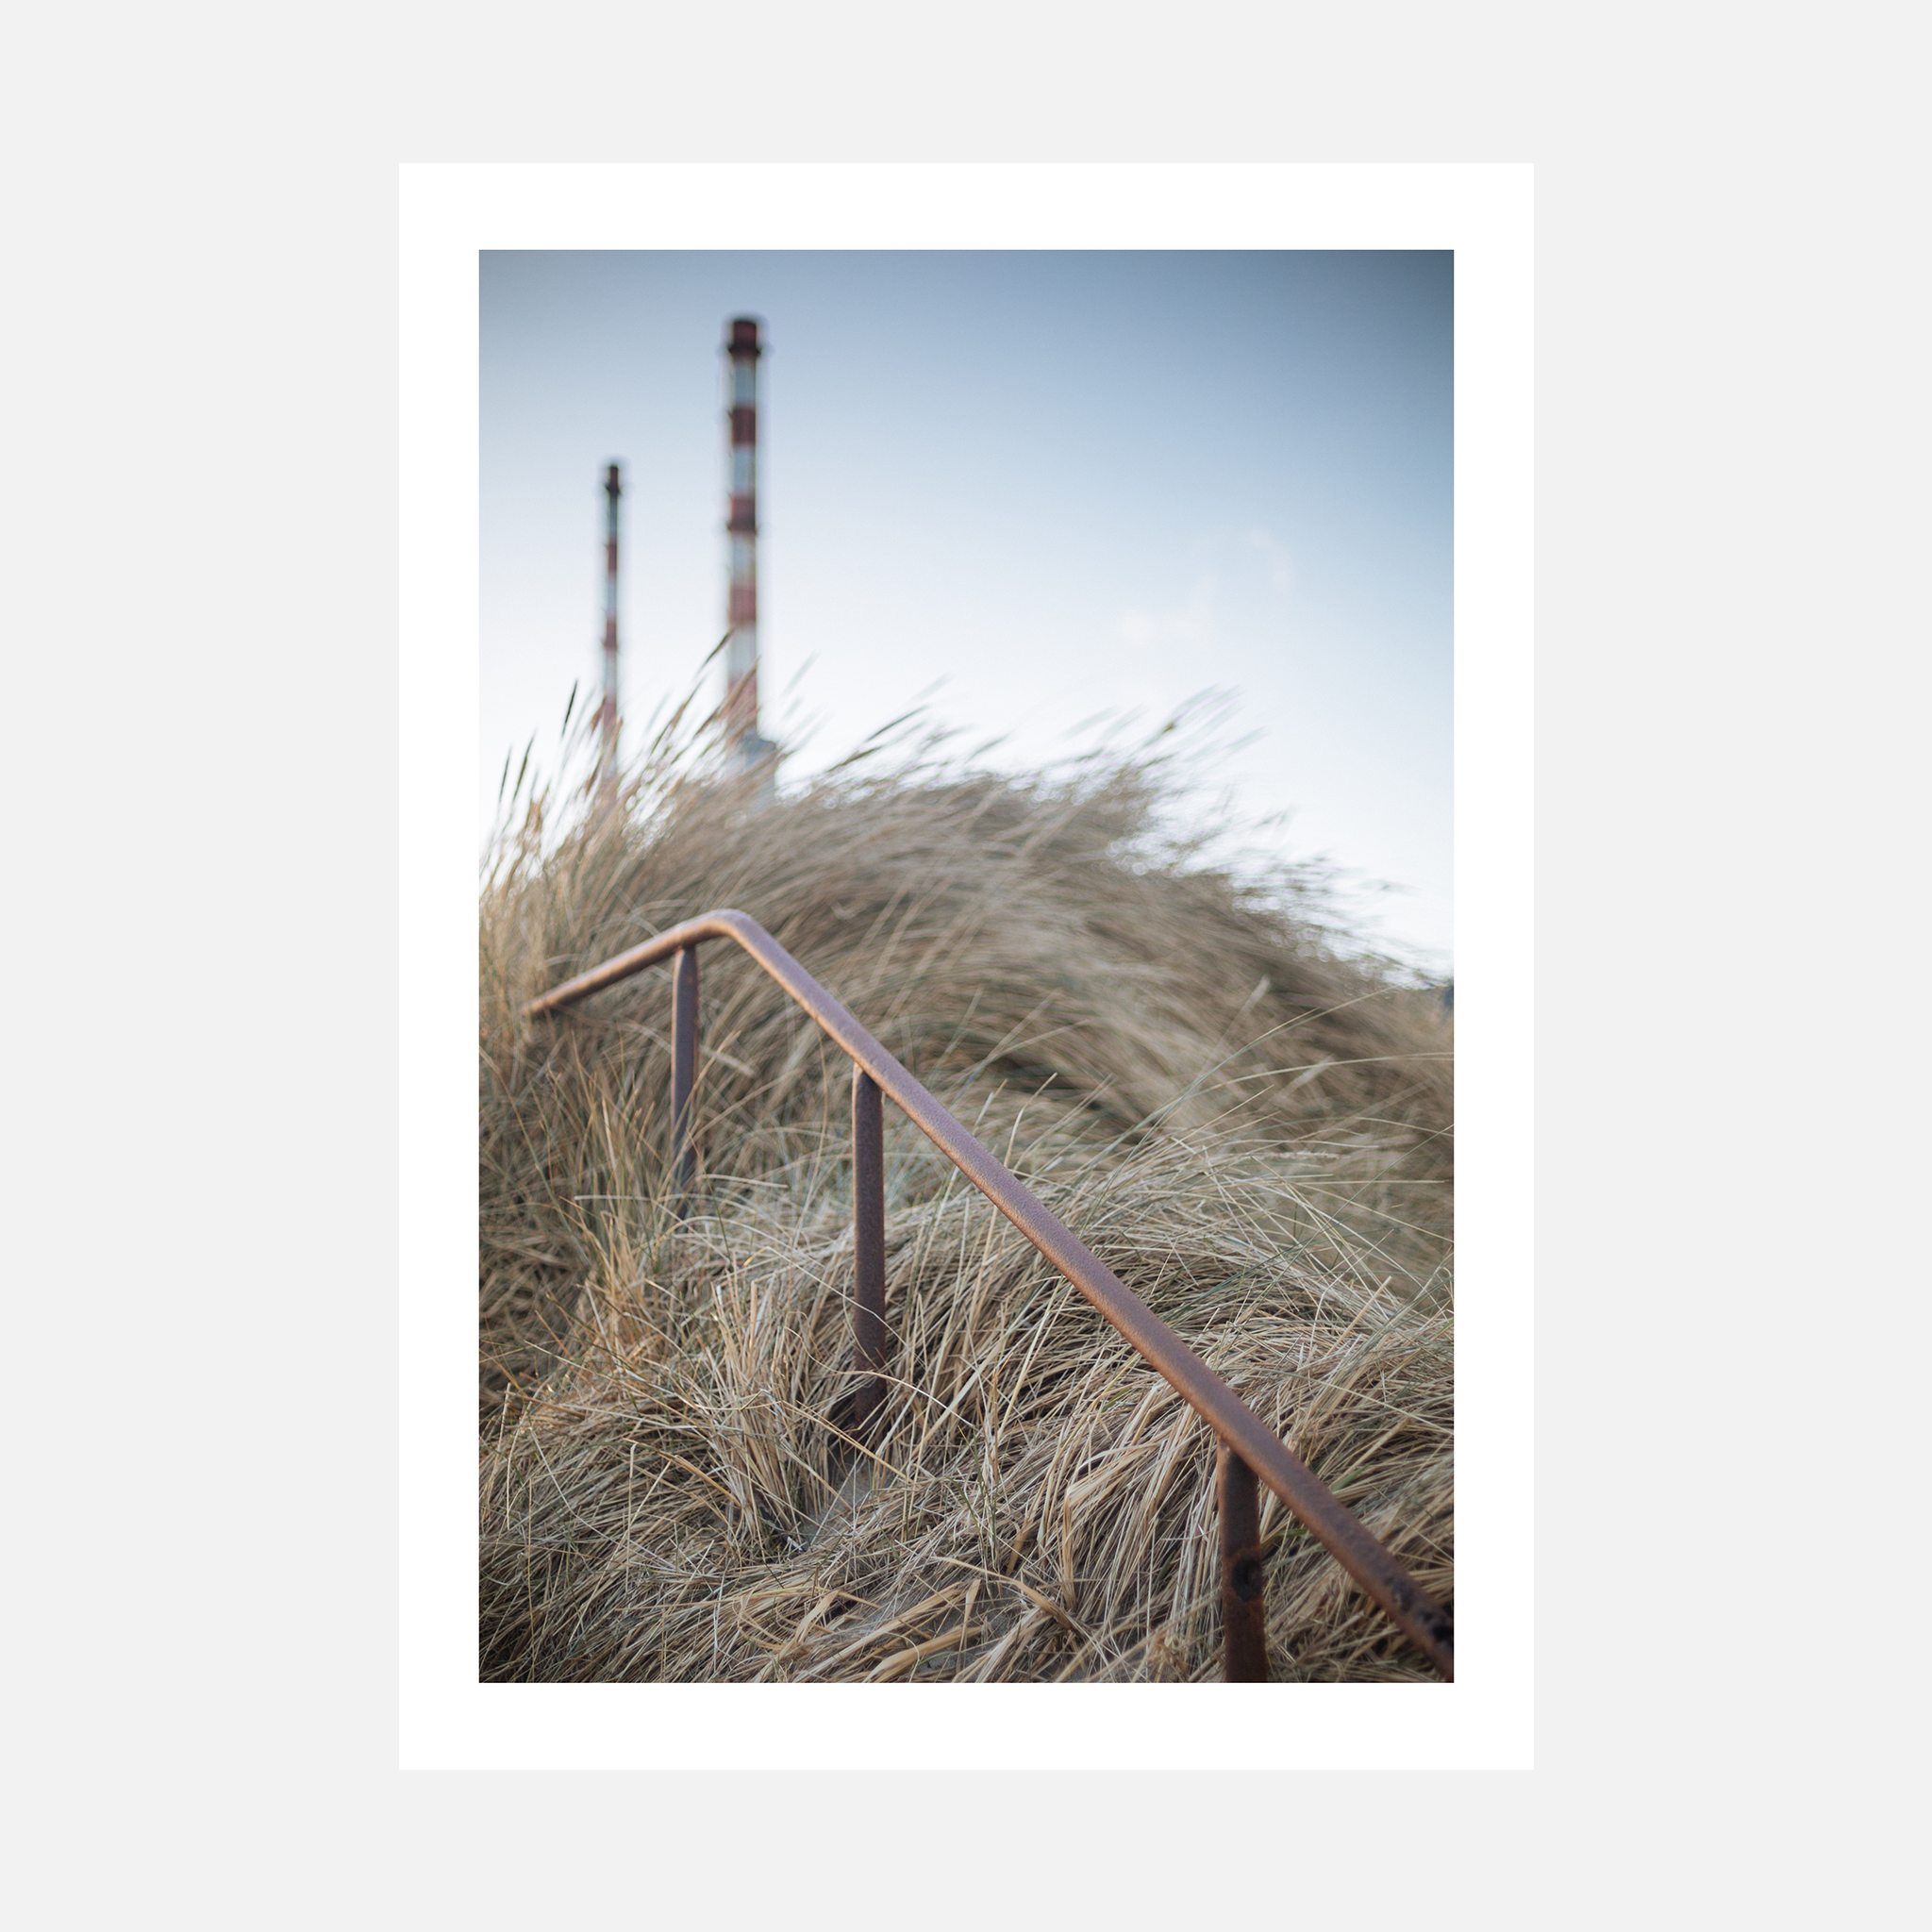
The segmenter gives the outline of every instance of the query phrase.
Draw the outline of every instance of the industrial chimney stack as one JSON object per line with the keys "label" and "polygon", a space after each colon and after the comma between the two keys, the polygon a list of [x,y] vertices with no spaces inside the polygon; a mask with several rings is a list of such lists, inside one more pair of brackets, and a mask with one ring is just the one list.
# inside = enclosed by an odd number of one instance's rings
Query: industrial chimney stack
{"label": "industrial chimney stack", "polygon": [[776,750],[758,731],[758,658],[757,551],[758,524],[757,506],[758,366],[762,352],[758,320],[741,316],[730,321],[725,351],[729,358],[729,472],[727,529],[729,550],[724,720],[734,764],[741,771],[754,771]]}
{"label": "industrial chimney stack", "polygon": [[619,502],[622,492],[621,467],[614,461],[608,465],[604,488],[607,495],[605,594],[603,647],[603,692],[599,719],[600,748],[598,773],[599,798],[607,807],[615,800],[618,742],[618,594]]}

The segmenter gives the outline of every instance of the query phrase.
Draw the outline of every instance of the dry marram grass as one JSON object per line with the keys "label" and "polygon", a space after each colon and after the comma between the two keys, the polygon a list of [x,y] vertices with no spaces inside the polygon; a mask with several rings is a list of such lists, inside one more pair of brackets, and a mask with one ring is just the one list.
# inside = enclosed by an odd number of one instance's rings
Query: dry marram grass
{"label": "dry marram grass", "polygon": [[[555,1021],[522,1022],[518,1006],[547,986],[699,911],[730,905],[756,916],[1306,1458],[1441,1602],[1452,1600],[1451,1026],[1434,997],[1336,941],[1310,874],[1238,874],[1162,833],[1168,773],[1151,758],[1101,756],[1026,781],[908,758],[879,776],[836,772],[757,812],[666,734],[629,776],[621,808],[545,837],[541,796],[494,851],[482,899],[481,1674],[486,1680],[1199,1681],[1218,1674],[1220,1617],[1211,1434],[1177,1396],[889,1104],[887,1111],[889,1401],[864,1443],[841,1426],[851,1377],[849,1064],[758,969],[724,944],[704,950],[697,1191],[683,1221],[666,1200],[669,971],[653,970]],[[1270,1662],[1281,1680],[1427,1680],[1428,1664],[1265,1491]]]}

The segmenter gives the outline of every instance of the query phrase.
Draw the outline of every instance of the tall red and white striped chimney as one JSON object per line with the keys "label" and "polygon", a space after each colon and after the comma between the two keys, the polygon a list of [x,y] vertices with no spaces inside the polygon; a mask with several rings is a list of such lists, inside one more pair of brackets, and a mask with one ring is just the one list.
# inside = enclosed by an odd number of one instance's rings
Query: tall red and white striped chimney
{"label": "tall red and white striped chimney", "polygon": [[607,495],[602,702],[599,716],[600,747],[598,772],[599,795],[607,805],[614,799],[617,773],[619,643],[618,639],[619,500],[622,494],[621,466],[615,462],[608,464],[604,487]]}
{"label": "tall red and white striped chimney", "polygon": [[757,494],[758,365],[762,353],[758,320],[741,316],[730,321],[724,348],[728,358],[728,575],[724,721],[733,763],[742,772],[758,768],[776,748],[758,735],[758,534]]}

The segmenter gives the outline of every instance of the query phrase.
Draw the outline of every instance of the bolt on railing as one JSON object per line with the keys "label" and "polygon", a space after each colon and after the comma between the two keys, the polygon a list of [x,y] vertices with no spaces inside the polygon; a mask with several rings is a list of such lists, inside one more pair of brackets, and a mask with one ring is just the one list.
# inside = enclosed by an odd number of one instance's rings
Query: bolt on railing
{"label": "bolt on railing", "polygon": [[719,910],[688,921],[550,990],[521,1009],[529,1020],[555,1012],[668,958],[675,962],[671,1165],[678,1194],[690,1188],[694,1163],[691,1108],[698,1044],[698,945],[728,938],[747,952],[853,1060],[855,1290],[855,1426],[866,1424],[883,1400],[885,1364],[882,1095],[889,1095],[927,1138],[1108,1321],[1208,1424],[1215,1434],[1224,1623],[1224,1672],[1227,1682],[1266,1680],[1264,1566],[1259,1539],[1257,1482],[1267,1486],[1396,1624],[1418,1644],[1445,1680],[1454,1678],[1452,1621],[1370,1531],[1224,1381],[1138,1298],[755,920],[736,910]]}

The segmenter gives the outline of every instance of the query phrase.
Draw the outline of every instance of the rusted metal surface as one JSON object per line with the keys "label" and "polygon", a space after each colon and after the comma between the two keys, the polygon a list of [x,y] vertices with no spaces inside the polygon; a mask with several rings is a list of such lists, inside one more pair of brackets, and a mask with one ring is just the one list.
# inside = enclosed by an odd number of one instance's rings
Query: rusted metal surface
{"label": "rusted metal surface", "polygon": [[1443,1677],[1454,1680],[1453,1630],[1450,1616],[1429,1597],[1361,1523],[1244,1402],[958,1122],[857,1020],[754,920],[740,910],[708,912],[552,989],[522,1009],[528,1019],[555,1012],[708,940],[729,939],[740,946],[866,1072],[932,1142],[1165,1378],[1427,1657]]}
{"label": "rusted metal surface", "polygon": [[689,1190],[695,1171],[691,1099],[694,1084],[698,1033],[699,980],[697,953],[694,942],[678,950],[674,972],[674,1031],[672,1124],[672,1161],[675,1194],[681,1203]]}
{"label": "rusted metal surface", "polygon": [[863,1430],[884,1396],[885,1328],[884,1176],[882,1101],[879,1085],[861,1067],[854,1065],[852,1102],[854,1166],[855,1302],[855,1366],[861,1378],[853,1404],[855,1426]]}
{"label": "rusted metal surface", "polygon": [[1223,1442],[1217,1446],[1217,1497],[1219,1508],[1224,1624],[1224,1674],[1226,1682],[1266,1682],[1268,1677],[1265,1621],[1264,1568],[1259,1542],[1258,1490],[1254,1471]]}

